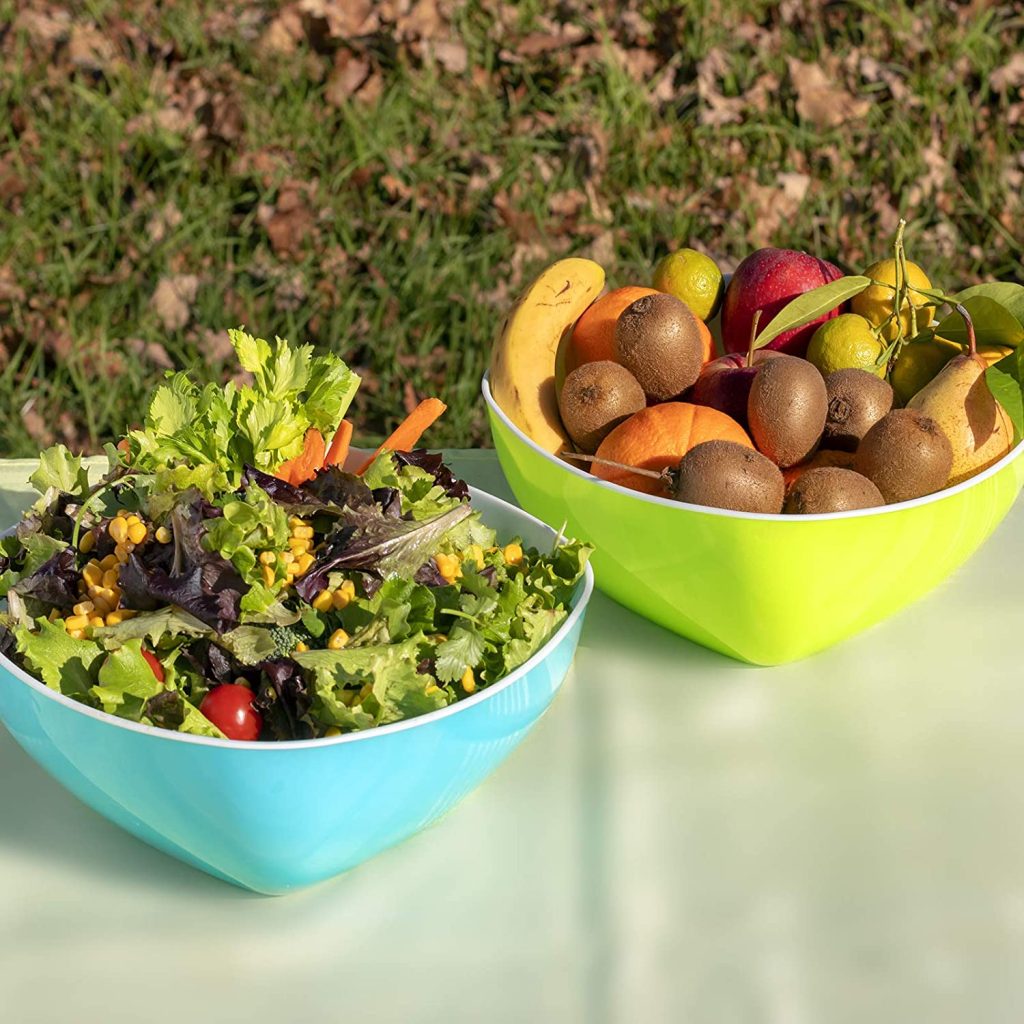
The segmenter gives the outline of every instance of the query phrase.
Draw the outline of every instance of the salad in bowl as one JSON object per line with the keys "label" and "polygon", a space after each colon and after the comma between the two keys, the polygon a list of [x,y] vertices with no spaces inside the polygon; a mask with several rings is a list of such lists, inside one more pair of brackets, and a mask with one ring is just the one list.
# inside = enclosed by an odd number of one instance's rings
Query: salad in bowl
{"label": "salad in bowl", "polygon": [[184,373],[170,374],[151,396],[144,424],[106,448],[107,468],[98,476],[62,445],[44,451],[31,481],[41,496],[0,542],[0,651],[43,684],[89,707],[141,724],[186,733],[242,741],[316,739],[391,724],[446,707],[502,679],[538,651],[565,620],[591,549],[559,537],[550,551],[531,548],[516,537],[498,537],[472,506],[468,487],[446,467],[441,456],[416,448],[422,433],[445,408],[436,398],[423,402],[375,453],[351,451],[352,423],[346,416],[360,380],[336,355],[234,330],[229,335],[250,383],[200,386]]}

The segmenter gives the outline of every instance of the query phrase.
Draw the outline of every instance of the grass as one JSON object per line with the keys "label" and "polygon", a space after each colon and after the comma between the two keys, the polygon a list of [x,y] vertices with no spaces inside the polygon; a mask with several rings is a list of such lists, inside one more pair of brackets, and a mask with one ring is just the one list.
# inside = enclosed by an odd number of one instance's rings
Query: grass
{"label": "grass", "polygon": [[[292,55],[269,54],[261,42],[277,5],[88,3],[64,31],[98,25],[112,53],[72,62],[68,40],[43,45],[22,16],[33,5],[1,0],[0,87],[0,405],[0,444],[5,455],[27,455],[54,438],[92,449],[142,416],[145,392],[164,370],[138,347],[158,343],[170,361],[213,379],[233,372],[208,332],[235,325],[332,346],[364,374],[359,440],[375,442],[402,416],[403,403],[433,393],[451,408],[428,440],[438,446],[488,443],[477,387],[496,326],[517,291],[544,263],[569,251],[600,252],[614,284],[647,281],[653,261],[668,247],[695,243],[731,266],[760,243],[806,248],[857,269],[884,253],[895,215],[909,217],[908,252],[939,283],[1021,278],[1021,98],[1016,88],[994,89],[991,76],[1009,62],[1024,21],[1011,4],[970,13],[953,3],[823,5],[786,24],[773,5],[745,0],[640,6],[632,23],[621,20],[617,5],[564,5],[588,34],[578,45],[535,55],[523,40],[550,29],[539,3],[522,3],[499,25],[491,5],[468,3],[438,32],[466,47],[468,70],[452,73],[423,58],[409,32],[384,29],[369,40],[299,40]],[[789,57],[821,67],[838,87],[870,104],[862,115],[828,128],[801,116]],[[150,302],[161,277],[195,273],[199,286],[185,326],[169,330]],[[375,69],[364,92],[337,106],[324,99],[334,55],[351,50]],[[289,252],[271,244],[270,218],[297,195],[308,216]],[[707,124],[708,92],[740,103],[736,121]],[[806,193],[780,209],[781,175],[806,176]],[[703,59],[717,52],[723,57],[703,96],[695,84]],[[615,45],[634,59],[646,53],[646,78],[621,65]],[[672,74],[672,88],[652,99],[650,82]],[[5,173],[21,186],[4,190]]]}

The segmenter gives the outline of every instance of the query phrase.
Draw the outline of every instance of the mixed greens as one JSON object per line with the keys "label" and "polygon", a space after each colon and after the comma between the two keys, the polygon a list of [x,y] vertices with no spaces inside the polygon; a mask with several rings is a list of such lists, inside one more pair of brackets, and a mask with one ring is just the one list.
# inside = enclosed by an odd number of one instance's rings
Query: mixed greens
{"label": "mixed greens", "polygon": [[360,380],[338,357],[278,339],[273,343],[233,330],[230,337],[251,385],[198,386],[184,373],[173,374],[153,393],[144,425],[107,449],[108,470],[94,483],[81,459],[60,445],[43,452],[31,482],[42,495],[0,545],[0,593],[8,604],[0,620],[0,650],[50,687],[109,714],[164,728],[232,739],[304,739],[375,727],[442,708],[502,678],[537,651],[564,619],[590,550],[575,542],[560,542],[548,553],[525,548],[518,538],[499,539],[470,505],[468,488],[445,467],[441,455],[383,447],[359,474],[345,471],[342,464],[351,427],[344,419]]}

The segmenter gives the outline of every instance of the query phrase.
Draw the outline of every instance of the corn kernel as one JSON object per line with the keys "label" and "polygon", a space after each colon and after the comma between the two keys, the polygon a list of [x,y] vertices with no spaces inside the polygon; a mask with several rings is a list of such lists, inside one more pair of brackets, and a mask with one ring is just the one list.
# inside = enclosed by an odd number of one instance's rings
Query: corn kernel
{"label": "corn kernel", "polygon": [[122,544],[127,540],[128,534],[128,524],[126,519],[121,516],[117,516],[110,521],[108,528],[110,536],[115,542],[115,544]]}
{"label": "corn kernel", "polygon": [[106,556],[98,563],[100,567],[104,571],[117,568],[119,564],[116,554],[110,554]]}
{"label": "corn kernel", "polygon": [[281,560],[284,565],[289,565],[294,561],[296,556],[289,551],[281,553]]}
{"label": "corn kernel", "polygon": [[103,586],[93,588],[91,595],[93,601],[101,600],[106,601],[114,601],[116,597],[114,588]]}
{"label": "corn kernel", "polygon": [[122,609],[109,612],[106,616],[106,626],[115,626],[126,620],[135,616],[138,612],[128,609]]}
{"label": "corn kernel", "polygon": [[424,691],[426,695],[430,695],[441,692],[439,687],[436,684],[432,683],[426,687]]}
{"label": "corn kernel", "polygon": [[48,614],[48,619],[51,623],[62,619],[60,613],[57,608],[52,608]]}
{"label": "corn kernel", "polygon": [[87,585],[92,586],[102,585],[104,571],[98,563],[92,561],[85,566],[82,571],[82,575]]}
{"label": "corn kernel", "polygon": [[68,629],[68,635],[74,639],[84,639],[84,630],[79,628],[74,629]]}
{"label": "corn kernel", "polygon": [[94,615],[89,618],[89,625],[95,628],[100,628],[104,627],[105,623],[104,617],[101,615]]}
{"label": "corn kernel", "polygon": [[517,565],[521,563],[523,559],[523,550],[520,544],[516,543],[510,543],[503,548],[503,556],[506,563],[513,565]]}
{"label": "corn kernel", "polygon": [[95,610],[93,602],[89,600],[73,605],[73,613],[76,615],[87,615]]}
{"label": "corn kernel", "polygon": [[75,630],[81,630],[88,626],[89,620],[87,615],[74,615],[67,617],[65,621],[68,631]]}
{"label": "corn kernel", "polygon": [[301,641],[296,644],[296,646],[293,653],[300,653],[308,651],[309,649],[308,645],[304,642]]}
{"label": "corn kernel", "polygon": [[478,544],[472,544],[467,548],[465,559],[467,560],[472,559],[478,570],[482,570],[485,566],[485,560],[482,547]]}
{"label": "corn kernel", "polygon": [[312,605],[318,612],[327,612],[332,608],[334,596],[331,591],[324,589],[312,600]]}
{"label": "corn kernel", "polygon": [[119,572],[115,569],[104,571],[102,578],[101,585],[106,588],[115,588],[119,583]]}
{"label": "corn kernel", "polygon": [[312,539],[314,536],[314,529],[310,526],[297,526],[292,529],[291,534],[292,537],[307,539]]}
{"label": "corn kernel", "polygon": [[164,525],[157,528],[155,534],[156,540],[161,544],[166,544],[170,542],[172,538],[171,532]]}
{"label": "corn kernel", "polygon": [[337,610],[342,610],[348,606],[352,599],[347,591],[342,587],[335,591],[331,596],[331,600],[333,607]]}
{"label": "corn kernel", "polygon": [[130,553],[126,546],[121,544],[115,545],[115,555],[119,563],[127,563]]}
{"label": "corn kernel", "polygon": [[450,583],[462,575],[461,567],[458,557],[442,553],[435,556],[435,561],[440,575]]}
{"label": "corn kernel", "polygon": [[94,530],[89,530],[83,534],[79,542],[79,549],[82,553],[87,554],[95,548],[96,542],[96,536]]}
{"label": "corn kernel", "polygon": [[276,576],[274,569],[268,565],[262,565],[262,578],[265,586],[269,588],[273,586]]}
{"label": "corn kernel", "polygon": [[277,559],[274,551],[266,550],[260,553],[259,560],[262,565],[267,566],[275,564]]}
{"label": "corn kernel", "polygon": [[350,580],[344,580],[338,589],[348,597],[350,601],[356,599],[356,591],[354,583]]}
{"label": "corn kernel", "polygon": [[339,650],[344,648],[350,639],[349,635],[344,629],[336,629],[327,642],[327,648],[330,650]]}
{"label": "corn kernel", "polygon": [[126,518],[126,522],[129,528],[134,525],[141,523],[141,520],[137,514],[131,513]]}
{"label": "corn kernel", "polygon": [[460,681],[463,690],[468,694],[475,692],[477,688],[475,677],[472,668],[467,668]]}
{"label": "corn kernel", "polygon": [[331,726],[326,729],[324,736],[326,738],[331,737],[335,737],[341,735],[341,730],[336,726]]}
{"label": "corn kernel", "polygon": [[293,515],[288,517],[288,523],[291,528],[306,526],[305,520],[298,516]]}
{"label": "corn kernel", "polygon": [[131,543],[138,545],[143,543],[146,539],[148,535],[148,530],[146,526],[140,522],[140,523],[131,524],[128,529],[128,537]]}
{"label": "corn kernel", "polygon": [[295,563],[297,568],[297,575],[302,575],[309,571],[315,561],[314,557],[311,553],[307,552],[300,555]]}
{"label": "corn kernel", "polygon": [[308,550],[309,546],[308,540],[302,538],[290,537],[288,541],[288,546],[291,552],[296,556]]}

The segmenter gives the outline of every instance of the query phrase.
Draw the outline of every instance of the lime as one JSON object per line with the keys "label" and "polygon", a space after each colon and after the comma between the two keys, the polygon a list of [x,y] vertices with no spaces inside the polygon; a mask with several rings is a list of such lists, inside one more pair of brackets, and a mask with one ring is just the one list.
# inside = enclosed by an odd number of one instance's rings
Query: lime
{"label": "lime", "polygon": [[812,337],[805,356],[825,376],[840,369],[853,368],[862,369],[884,378],[886,367],[877,363],[886,346],[876,336],[867,320],[862,316],[854,314],[842,314],[827,321],[817,328]]}
{"label": "lime", "polygon": [[963,351],[961,347],[947,340],[930,338],[917,340],[904,346],[893,369],[890,380],[897,402],[903,406],[919,391],[929,383],[952,358]]}
{"label": "lime", "polygon": [[721,271],[710,257],[691,248],[684,248],[668,254],[660,260],[655,269],[652,284],[655,289],[671,294],[683,301],[697,317],[706,322],[717,313],[723,293],[723,279]]}
{"label": "lime", "polygon": [[[874,326],[884,325],[892,313],[895,294],[893,290],[883,285],[896,285],[896,259],[889,259],[876,262],[863,273],[881,284],[871,285],[852,299],[850,305],[853,312],[865,318]],[[916,310],[916,325],[918,334],[932,322],[933,307],[923,305],[931,300],[913,289],[918,288],[931,289],[931,283],[924,271],[915,263],[907,261],[907,279],[911,290],[900,314],[905,339],[910,340],[914,335],[910,307],[912,303]],[[897,333],[897,326],[894,319],[883,328],[882,335],[886,341],[895,340]]]}

